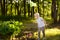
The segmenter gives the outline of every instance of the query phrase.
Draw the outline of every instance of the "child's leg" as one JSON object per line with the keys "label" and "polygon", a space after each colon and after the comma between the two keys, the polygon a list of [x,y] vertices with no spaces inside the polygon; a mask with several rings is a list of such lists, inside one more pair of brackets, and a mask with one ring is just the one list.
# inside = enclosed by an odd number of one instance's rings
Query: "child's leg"
{"label": "child's leg", "polygon": [[40,28],[38,28],[38,40],[40,40]]}
{"label": "child's leg", "polygon": [[45,36],[45,29],[46,28],[42,27],[43,39]]}

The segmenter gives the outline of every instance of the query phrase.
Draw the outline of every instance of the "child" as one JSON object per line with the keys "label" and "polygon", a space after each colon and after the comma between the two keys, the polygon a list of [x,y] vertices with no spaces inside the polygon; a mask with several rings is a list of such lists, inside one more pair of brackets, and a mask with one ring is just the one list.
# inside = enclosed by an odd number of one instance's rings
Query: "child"
{"label": "child", "polygon": [[39,13],[35,13],[34,16],[37,22],[38,28],[38,40],[40,40],[40,31],[42,31],[43,35],[43,40],[45,39],[45,22],[43,18],[39,16]]}

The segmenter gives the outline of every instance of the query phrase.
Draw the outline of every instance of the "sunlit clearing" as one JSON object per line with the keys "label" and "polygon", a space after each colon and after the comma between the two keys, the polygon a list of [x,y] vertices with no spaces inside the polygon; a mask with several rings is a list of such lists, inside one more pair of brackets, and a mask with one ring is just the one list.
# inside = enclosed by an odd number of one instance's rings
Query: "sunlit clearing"
{"label": "sunlit clearing", "polygon": [[[56,28],[51,28],[53,29],[46,29],[45,32],[46,37],[58,35],[60,35],[60,29]],[[35,38],[39,37],[38,36],[38,32],[35,32],[34,35]],[[42,37],[42,31],[40,36]]]}
{"label": "sunlit clearing", "polygon": [[53,36],[59,34],[60,34],[60,30],[56,28],[51,28],[53,29],[46,29],[45,34],[46,32],[46,36]]}

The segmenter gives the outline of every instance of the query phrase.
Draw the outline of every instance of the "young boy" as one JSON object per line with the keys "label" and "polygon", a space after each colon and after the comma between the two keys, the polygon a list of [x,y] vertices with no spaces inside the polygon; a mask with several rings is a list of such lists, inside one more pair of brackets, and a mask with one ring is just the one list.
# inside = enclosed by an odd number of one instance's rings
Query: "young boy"
{"label": "young boy", "polygon": [[37,22],[38,28],[38,40],[40,40],[40,31],[42,31],[43,35],[43,40],[45,39],[45,22],[43,18],[41,17],[40,17],[39,13],[35,13],[34,16]]}

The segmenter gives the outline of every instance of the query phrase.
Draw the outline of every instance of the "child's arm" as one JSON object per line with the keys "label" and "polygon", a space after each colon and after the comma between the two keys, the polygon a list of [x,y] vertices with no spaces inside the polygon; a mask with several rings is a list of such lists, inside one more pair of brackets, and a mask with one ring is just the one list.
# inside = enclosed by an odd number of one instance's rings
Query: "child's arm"
{"label": "child's arm", "polygon": [[47,26],[47,24],[45,20],[43,19],[45,26]]}
{"label": "child's arm", "polygon": [[46,21],[42,18],[41,19],[44,23],[46,26]]}

